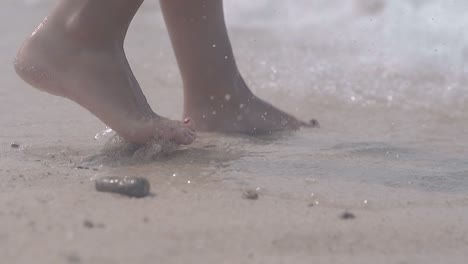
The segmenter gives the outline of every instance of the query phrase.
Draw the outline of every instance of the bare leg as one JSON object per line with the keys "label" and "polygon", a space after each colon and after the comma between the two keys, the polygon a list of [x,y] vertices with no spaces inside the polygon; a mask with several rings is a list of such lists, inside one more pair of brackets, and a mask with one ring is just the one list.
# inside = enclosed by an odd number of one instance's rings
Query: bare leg
{"label": "bare leg", "polygon": [[222,0],[160,0],[161,6],[170,35],[184,84],[184,114],[189,114],[194,120],[196,130],[209,131],[254,133],[266,133],[279,130],[296,129],[306,124],[272,106],[255,96],[246,85],[237,67],[225,25]]}
{"label": "bare leg", "polygon": [[144,0],[61,0],[57,6],[24,43],[16,56],[15,68],[20,77],[33,86],[49,93],[71,99],[87,109],[128,141],[136,143],[145,143],[154,138],[173,140],[181,144],[190,144],[195,138],[195,132],[189,127],[180,122],[174,121],[161,117],[154,113],[148,104],[131,70],[124,53],[123,46],[125,36],[130,22]]}

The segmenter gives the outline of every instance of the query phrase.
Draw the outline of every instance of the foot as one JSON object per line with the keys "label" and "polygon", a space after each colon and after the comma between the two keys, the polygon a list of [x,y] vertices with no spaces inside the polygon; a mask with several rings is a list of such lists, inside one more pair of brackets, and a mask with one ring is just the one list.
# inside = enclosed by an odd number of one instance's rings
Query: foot
{"label": "foot", "polygon": [[211,90],[222,90],[226,92],[215,95],[191,96],[186,97],[185,104],[185,114],[190,113],[196,129],[202,131],[222,132],[231,133],[264,134],[271,133],[276,131],[293,130],[297,130],[302,127],[313,127],[318,126],[317,121],[313,120],[308,123],[301,121],[253,95],[240,75],[236,84],[228,86],[223,86],[228,88]]}
{"label": "foot", "polygon": [[180,144],[189,144],[193,142],[196,136],[190,122],[184,123],[167,119],[156,114],[150,108],[142,91],[131,70],[124,53],[121,42],[106,46],[98,45],[85,38],[77,38],[73,31],[68,32],[66,27],[49,24],[45,21],[26,41],[18,52],[15,61],[15,69],[19,76],[31,85],[43,91],[70,99],[81,105],[105,123],[125,139],[133,143],[143,144],[153,139],[159,139],[172,140]]}

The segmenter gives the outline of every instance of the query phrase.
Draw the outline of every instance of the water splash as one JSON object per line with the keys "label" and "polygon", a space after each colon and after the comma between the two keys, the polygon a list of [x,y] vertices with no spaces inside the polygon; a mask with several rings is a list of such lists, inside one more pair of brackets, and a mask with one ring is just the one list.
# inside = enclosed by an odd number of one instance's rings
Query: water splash
{"label": "water splash", "polygon": [[106,127],[106,129],[101,132],[96,134],[94,137],[95,140],[98,140],[102,138],[107,136],[113,132],[112,128]]}
{"label": "water splash", "polygon": [[[101,153],[85,158],[83,164],[87,166],[95,166],[101,164],[105,164],[110,166],[126,164],[134,164],[151,162],[157,160],[174,152],[179,148],[179,144],[172,141],[157,139],[151,141],[145,144],[136,144],[128,142],[118,135],[114,135],[108,139],[103,148]],[[108,135],[109,133],[104,134]]]}

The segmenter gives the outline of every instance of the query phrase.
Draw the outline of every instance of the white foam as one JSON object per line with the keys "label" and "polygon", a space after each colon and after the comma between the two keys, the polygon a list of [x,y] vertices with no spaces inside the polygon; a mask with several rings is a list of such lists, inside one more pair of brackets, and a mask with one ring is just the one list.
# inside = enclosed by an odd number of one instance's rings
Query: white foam
{"label": "white foam", "polygon": [[[313,1],[307,0],[284,1],[280,0],[238,0],[225,2],[227,20],[230,26],[240,28],[258,28],[278,35],[278,41],[286,41],[290,39],[289,47],[299,46],[310,47],[312,51],[308,54],[301,50],[278,50],[279,56],[271,58],[269,63],[262,62],[267,67],[275,66],[280,77],[275,76],[271,81],[260,85],[270,89],[282,89],[289,86],[292,93],[311,96],[326,95],[351,104],[380,104],[412,108],[429,108],[439,111],[463,113],[468,107],[468,88],[464,75],[468,73],[468,7],[468,1],[462,0],[439,1],[435,0],[320,0]],[[316,47],[325,47],[330,55],[319,59]],[[268,65],[274,60],[280,65]],[[287,57],[294,58],[292,62],[288,62]],[[306,75],[302,69],[309,69]]]}

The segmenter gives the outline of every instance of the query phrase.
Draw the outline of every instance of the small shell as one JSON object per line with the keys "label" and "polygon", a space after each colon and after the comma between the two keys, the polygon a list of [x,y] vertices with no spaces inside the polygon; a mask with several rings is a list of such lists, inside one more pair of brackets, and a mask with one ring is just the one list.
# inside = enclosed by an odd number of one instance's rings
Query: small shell
{"label": "small shell", "polygon": [[150,191],[150,185],[149,181],[145,178],[139,177],[127,177],[129,176],[121,177],[116,177],[112,176],[110,177],[106,177],[100,178],[95,181],[95,187],[97,191],[102,192],[110,192],[117,193],[128,196],[140,198],[149,195]]}

